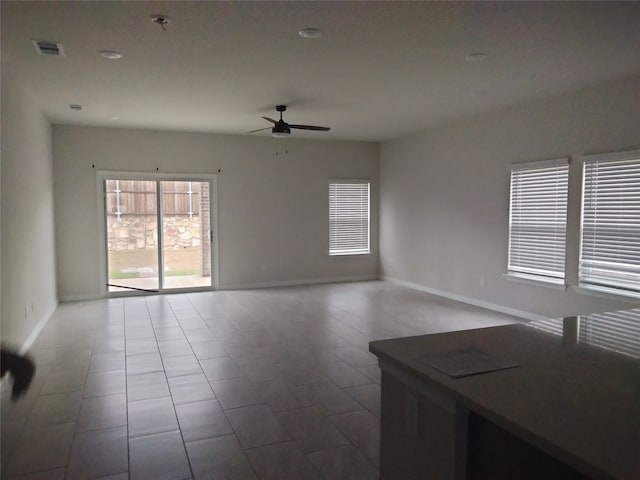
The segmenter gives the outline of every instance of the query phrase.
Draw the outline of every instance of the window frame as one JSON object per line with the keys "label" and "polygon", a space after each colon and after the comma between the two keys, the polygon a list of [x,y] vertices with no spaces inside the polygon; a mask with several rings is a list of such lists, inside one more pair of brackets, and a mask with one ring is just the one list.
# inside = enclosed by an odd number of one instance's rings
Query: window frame
{"label": "window frame", "polygon": [[[355,179],[347,178],[331,178],[328,182],[328,244],[327,253],[330,257],[334,257],[358,255],[368,255],[372,254],[371,245],[371,180],[359,178]],[[332,239],[332,203],[333,199],[332,194],[332,185],[367,185],[367,191],[366,226],[366,250],[363,248],[354,248],[350,250],[340,249],[332,249],[333,240]]]}

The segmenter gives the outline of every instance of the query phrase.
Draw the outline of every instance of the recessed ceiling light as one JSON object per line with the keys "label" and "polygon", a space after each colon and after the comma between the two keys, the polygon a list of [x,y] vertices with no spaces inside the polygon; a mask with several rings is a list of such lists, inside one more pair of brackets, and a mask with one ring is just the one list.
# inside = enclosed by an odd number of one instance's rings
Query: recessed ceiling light
{"label": "recessed ceiling light", "polygon": [[484,52],[474,52],[466,55],[465,55],[464,59],[469,62],[479,62],[485,60],[488,56],[488,54]]}
{"label": "recessed ceiling light", "polygon": [[70,109],[75,111],[79,111],[83,109],[82,105],[78,104],[70,104],[69,107]]}
{"label": "recessed ceiling light", "polygon": [[301,30],[300,29],[299,34],[300,36],[307,39],[316,39],[322,36],[322,31],[316,28],[305,28]]}
{"label": "recessed ceiling light", "polygon": [[110,59],[118,59],[122,58],[122,54],[116,51],[108,50],[102,50],[104,51],[100,51],[100,55],[105,58]]}

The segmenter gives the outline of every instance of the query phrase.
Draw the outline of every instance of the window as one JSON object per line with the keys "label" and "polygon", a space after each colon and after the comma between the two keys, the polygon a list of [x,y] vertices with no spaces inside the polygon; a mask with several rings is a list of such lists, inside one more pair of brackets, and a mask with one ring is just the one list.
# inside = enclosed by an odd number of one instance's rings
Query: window
{"label": "window", "polygon": [[567,204],[568,186],[568,159],[555,160],[516,165],[512,165],[509,229],[509,243],[508,270],[510,275],[526,277],[551,283],[564,284]]}
{"label": "window", "polygon": [[612,289],[617,293],[640,294],[640,151],[623,153],[592,156],[585,159],[583,174],[581,237],[579,268],[579,281],[582,286],[605,290]]}
{"label": "window", "polygon": [[631,310],[625,310],[580,316],[579,327],[579,342],[596,346],[636,358],[640,357],[640,309],[633,309]]}
{"label": "window", "polygon": [[332,180],[329,185],[329,255],[366,254],[370,253],[370,182],[353,180]]}

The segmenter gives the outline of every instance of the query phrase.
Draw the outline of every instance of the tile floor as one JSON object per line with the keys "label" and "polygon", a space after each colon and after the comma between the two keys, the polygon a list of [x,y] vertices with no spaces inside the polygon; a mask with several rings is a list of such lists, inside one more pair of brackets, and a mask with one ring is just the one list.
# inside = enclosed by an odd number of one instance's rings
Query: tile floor
{"label": "tile floor", "polygon": [[38,365],[36,378],[27,396],[15,404],[10,401],[7,388],[2,389],[2,479],[197,480],[201,479],[354,480],[378,478],[379,450],[380,376],[375,357],[367,352],[370,340],[514,323],[515,319],[382,282],[354,283],[243,291],[230,291],[120,298],[61,304],[31,349]]}

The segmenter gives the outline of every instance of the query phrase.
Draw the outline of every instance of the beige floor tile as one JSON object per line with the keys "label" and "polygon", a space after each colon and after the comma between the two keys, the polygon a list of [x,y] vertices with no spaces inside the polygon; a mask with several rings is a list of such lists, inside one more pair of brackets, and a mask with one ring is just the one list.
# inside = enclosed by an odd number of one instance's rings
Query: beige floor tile
{"label": "beige floor tile", "polygon": [[129,439],[130,465],[130,480],[183,480],[191,478],[191,472],[183,441],[178,431],[173,431],[158,434]]}
{"label": "beige floor tile", "polygon": [[376,358],[367,352],[371,339],[507,324],[514,319],[382,282],[355,283],[237,291],[225,291],[118,298],[60,304],[32,347],[38,368],[30,390],[17,404],[10,401],[7,388],[2,391],[2,472],[9,480],[27,473],[23,480],[57,480],[68,469],[69,475],[114,480],[129,479],[122,451],[123,432],[127,431],[132,478],[204,479],[209,478],[257,479],[256,470],[262,478],[320,478],[338,480],[377,478],[380,373]]}
{"label": "beige floor tile", "polygon": [[176,406],[176,412],[184,441],[187,442],[202,440],[208,438],[233,434],[234,432],[217,400],[206,400],[206,401],[183,404]]}
{"label": "beige floor tile", "polygon": [[243,447],[248,448],[256,447],[291,440],[290,436],[282,426],[275,416],[266,405],[255,405],[226,411],[227,416]]}
{"label": "beige floor tile", "polygon": [[204,374],[196,374],[169,378],[168,381],[170,390],[174,405],[201,401],[215,399],[216,397],[209,383]]}
{"label": "beige floor tile", "polygon": [[322,478],[326,480],[378,480],[378,471],[357,449],[352,446],[342,446],[331,449],[309,454],[308,457],[311,462],[321,473]]}
{"label": "beige floor tile", "polygon": [[308,453],[342,445],[349,444],[349,440],[344,436],[340,432],[322,413],[318,407],[310,407],[278,413],[277,412],[276,417],[296,442],[299,447],[303,452]]}
{"label": "beige floor tile", "polygon": [[123,426],[75,434],[74,440],[67,468],[66,480],[80,480],[90,478],[97,478],[117,474],[128,471],[128,445],[127,428]]}
{"label": "beige floor tile", "polygon": [[66,466],[74,435],[75,423],[68,423],[24,431],[15,447],[8,464],[6,474],[11,475],[23,474],[53,469]]}
{"label": "beige floor tile", "polygon": [[294,442],[288,442],[251,449],[247,451],[249,458],[261,480],[320,480],[321,478],[318,472],[312,464],[302,453]]}
{"label": "beige floor tile", "polygon": [[186,447],[193,472],[194,480],[218,479],[258,480],[244,450],[240,445],[235,435],[231,435],[187,443]]}

